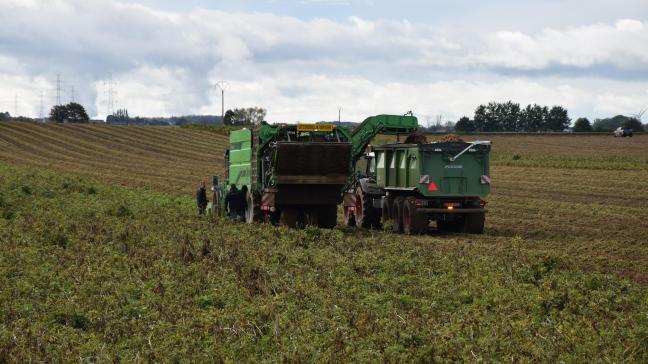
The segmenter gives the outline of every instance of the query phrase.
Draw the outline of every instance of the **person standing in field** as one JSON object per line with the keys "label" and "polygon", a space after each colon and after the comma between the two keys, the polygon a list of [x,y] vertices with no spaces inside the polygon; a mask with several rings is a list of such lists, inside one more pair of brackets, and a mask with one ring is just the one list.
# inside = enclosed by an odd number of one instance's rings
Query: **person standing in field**
{"label": "person standing in field", "polygon": [[243,215],[244,217],[245,205],[245,201],[240,190],[239,191],[235,184],[232,184],[230,190],[227,195],[225,199],[225,209],[228,213],[230,219],[235,220],[240,220]]}
{"label": "person standing in field", "polygon": [[198,215],[204,215],[208,203],[205,186],[205,181],[201,181],[198,189],[196,193],[196,198],[198,210]]}

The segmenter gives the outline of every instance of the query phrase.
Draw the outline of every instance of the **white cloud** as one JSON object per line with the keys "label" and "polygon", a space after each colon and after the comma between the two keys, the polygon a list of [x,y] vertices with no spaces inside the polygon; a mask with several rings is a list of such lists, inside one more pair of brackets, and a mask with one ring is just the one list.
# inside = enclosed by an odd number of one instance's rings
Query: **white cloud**
{"label": "white cloud", "polygon": [[[645,83],[627,79],[629,75],[645,82],[648,73],[648,23],[627,19],[608,24],[599,23],[563,29],[547,29],[534,33],[506,30],[483,34],[476,30],[461,31],[405,21],[371,20],[355,17],[340,22],[324,19],[306,20],[264,13],[238,13],[199,9],[184,13],[163,12],[140,5],[119,3],[109,0],[10,1],[0,3],[0,16],[4,21],[0,43],[0,100],[5,105],[16,91],[35,94],[41,88],[52,90],[55,73],[62,73],[68,85],[75,84],[82,98],[94,114],[103,115],[105,111],[103,80],[112,72],[117,86],[119,107],[127,107],[132,115],[162,115],[206,112],[220,114],[220,99],[212,85],[224,78],[233,85],[227,99],[229,106],[261,105],[269,109],[269,119],[279,121],[333,119],[339,104],[345,108],[345,118],[358,120],[372,113],[414,111],[422,115],[443,114],[450,118],[472,113],[477,104],[495,100],[514,100],[522,103],[563,104],[576,112],[587,114],[633,112],[629,109],[648,102]],[[35,86],[35,77],[42,81]]]}
{"label": "white cloud", "polygon": [[613,25],[605,24],[598,24],[562,30],[548,29],[535,36],[524,34],[519,32],[501,31],[486,36],[487,51],[476,56],[474,62],[483,62],[492,66],[532,69],[542,69],[556,65],[585,68],[597,65],[609,65],[621,68],[638,69],[648,72],[648,37],[648,24],[639,21],[626,19],[617,22]]}

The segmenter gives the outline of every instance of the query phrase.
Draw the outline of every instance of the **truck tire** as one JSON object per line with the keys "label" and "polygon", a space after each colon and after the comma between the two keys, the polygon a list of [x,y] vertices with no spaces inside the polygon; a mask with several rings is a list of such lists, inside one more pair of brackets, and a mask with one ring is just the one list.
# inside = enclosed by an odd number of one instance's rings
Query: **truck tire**
{"label": "truck tire", "polygon": [[484,231],[485,215],[482,211],[481,213],[476,213],[466,214],[464,221],[463,228],[463,232],[471,234],[483,234]]}
{"label": "truck tire", "polygon": [[325,205],[317,207],[317,226],[320,228],[331,229],[335,227],[337,223],[337,205]]}
{"label": "truck tire", "polygon": [[366,228],[374,228],[378,229],[381,228],[381,222],[380,220],[381,210],[374,208],[372,201],[372,195],[364,192],[359,185],[356,189],[356,198],[355,221],[355,226]]}
{"label": "truck tire", "polygon": [[353,227],[356,226],[355,216],[353,212],[351,210],[350,212],[350,207],[346,206],[344,207],[343,218],[345,226]]}
{"label": "truck tire", "polygon": [[392,228],[393,232],[399,233],[403,232],[403,219],[402,221],[403,201],[404,201],[403,197],[396,197],[393,202],[391,214],[393,224]]}
{"label": "truck tire", "polygon": [[427,231],[429,221],[426,215],[416,210],[415,202],[415,198],[411,197],[404,200],[403,205],[402,212],[402,220],[403,232],[408,235],[417,235],[426,233]]}

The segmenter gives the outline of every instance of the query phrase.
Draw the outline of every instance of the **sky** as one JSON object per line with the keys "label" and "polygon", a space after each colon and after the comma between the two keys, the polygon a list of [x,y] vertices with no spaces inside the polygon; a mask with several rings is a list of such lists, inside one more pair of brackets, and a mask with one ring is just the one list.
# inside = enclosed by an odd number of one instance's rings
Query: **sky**
{"label": "sky", "polygon": [[57,75],[61,75],[61,102],[80,101],[93,117],[104,118],[111,109],[126,108],[131,116],[161,116],[221,113],[221,94],[215,84],[226,80],[225,108],[260,106],[268,109],[267,121],[280,122],[335,120],[341,107],[343,120],[361,121],[367,116],[384,113],[403,114],[411,110],[422,122],[455,121],[463,115],[472,116],[479,103],[513,101],[522,104],[560,105],[568,108],[571,118],[586,117],[593,119],[623,114],[632,115],[648,106],[648,2],[644,0],[514,0],[396,1],[362,0],[156,0],[0,0],[0,111],[32,117],[40,117],[56,102]]}

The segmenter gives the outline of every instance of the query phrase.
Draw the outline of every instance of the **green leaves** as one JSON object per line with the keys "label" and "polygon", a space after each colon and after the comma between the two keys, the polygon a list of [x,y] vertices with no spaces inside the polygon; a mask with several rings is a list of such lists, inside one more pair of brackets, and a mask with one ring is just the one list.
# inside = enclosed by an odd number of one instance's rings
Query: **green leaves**
{"label": "green leaves", "polygon": [[[191,362],[238,361],[402,362],[419,361],[533,361],[586,360],[604,357],[612,361],[643,361],[647,360],[648,297],[644,289],[614,276],[577,272],[568,257],[557,254],[538,254],[525,250],[522,237],[511,237],[511,255],[482,254],[462,239],[444,236],[411,237],[361,230],[294,230],[266,225],[235,224],[226,219],[196,218],[192,199],[126,189],[50,173],[0,164],[0,199],[4,213],[9,205],[15,216],[0,223],[0,361],[63,361],[80,357],[101,361],[165,361],[175,359]],[[33,194],[25,195],[19,186],[30,186]]]}

